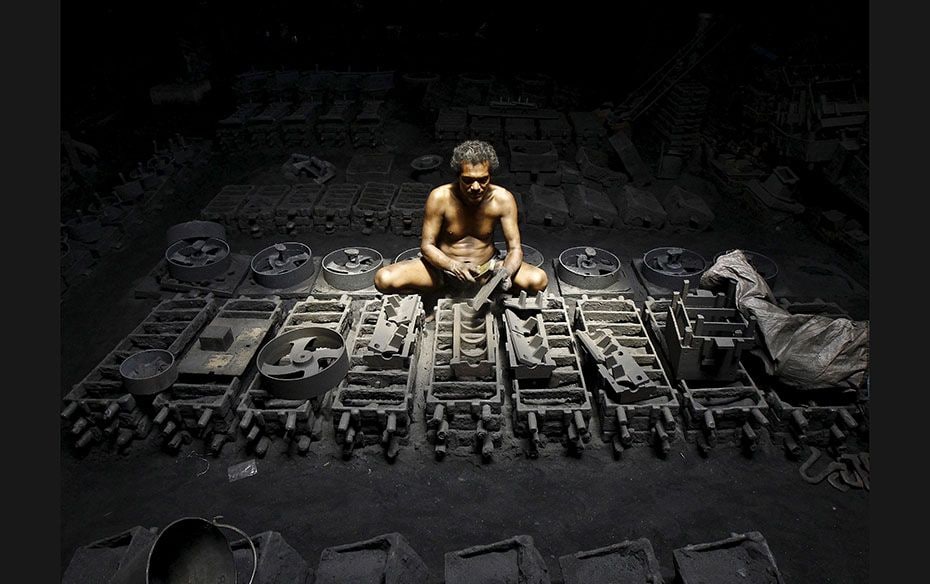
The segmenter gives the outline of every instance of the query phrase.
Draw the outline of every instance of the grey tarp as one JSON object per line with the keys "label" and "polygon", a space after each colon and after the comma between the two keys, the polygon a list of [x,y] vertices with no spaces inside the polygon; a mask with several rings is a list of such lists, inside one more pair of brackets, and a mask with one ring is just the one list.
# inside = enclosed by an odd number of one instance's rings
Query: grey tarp
{"label": "grey tarp", "polygon": [[761,344],[753,353],[761,357],[768,373],[786,385],[797,389],[858,388],[864,386],[869,362],[869,322],[815,315],[791,314],[774,303],[774,297],[768,285],[747,261],[741,250],[734,250],[721,256],[701,277],[701,286],[708,289],[723,288],[731,281],[736,284],[736,307],[746,317],[754,316],[758,321]]}

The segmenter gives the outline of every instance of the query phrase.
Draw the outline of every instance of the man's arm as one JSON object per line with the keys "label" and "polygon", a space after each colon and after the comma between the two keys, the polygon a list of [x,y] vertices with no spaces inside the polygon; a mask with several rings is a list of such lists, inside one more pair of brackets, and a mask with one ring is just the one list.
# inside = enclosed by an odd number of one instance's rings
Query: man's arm
{"label": "man's arm", "polygon": [[517,271],[522,264],[523,258],[523,253],[518,223],[518,210],[513,195],[505,189],[500,189],[502,208],[501,225],[508,251],[502,265],[508,272],[508,278],[504,288],[509,288],[510,279]]}
{"label": "man's arm", "polygon": [[442,226],[443,216],[443,204],[441,199],[444,195],[440,189],[434,189],[429,195],[426,202],[422,230],[420,249],[424,259],[434,266],[450,274],[459,279],[474,282],[474,278],[471,273],[469,268],[462,263],[454,260],[441,251],[435,243]]}

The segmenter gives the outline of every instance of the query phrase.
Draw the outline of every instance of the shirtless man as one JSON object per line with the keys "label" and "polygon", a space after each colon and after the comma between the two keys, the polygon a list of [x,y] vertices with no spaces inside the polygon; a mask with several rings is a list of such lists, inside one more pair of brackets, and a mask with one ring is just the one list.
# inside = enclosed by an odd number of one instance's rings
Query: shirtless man
{"label": "shirtless man", "polygon": [[492,242],[495,225],[500,221],[508,252],[505,259],[495,268],[507,272],[499,287],[505,291],[513,287],[535,293],[546,288],[549,279],[544,271],[524,262],[515,199],[509,191],[491,183],[490,172],[500,165],[494,148],[485,141],[465,141],[454,149],[450,164],[459,174],[457,182],[440,186],[430,192],[426,202],[420,249],[422,257],[396,263],[380,269],[375,275],[375,287],[383,293],[435,291],[445,286],[448,279],[462,287],[484,281],[490,273],[476,279],[476,268],[495,256],[497,251]]}

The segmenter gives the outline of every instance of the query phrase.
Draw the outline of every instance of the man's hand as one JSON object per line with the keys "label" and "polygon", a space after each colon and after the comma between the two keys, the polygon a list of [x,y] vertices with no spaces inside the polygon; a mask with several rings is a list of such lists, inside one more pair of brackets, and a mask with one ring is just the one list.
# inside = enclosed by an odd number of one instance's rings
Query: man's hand
{"label": "man's hand", "polygon": [[448,268],[443,271],[459,280],[474,283],[475,279],[472,274],[473,268],[461,262],[456,261],[452,261]]}
{"label": "man's hand", "polygon": [[501,281],[499,285],[502,291],[506,291],[510,289],[512,285],[511,274],[510,270],[505,267],[501,267],[497,270],[505,273],[504,277]]}

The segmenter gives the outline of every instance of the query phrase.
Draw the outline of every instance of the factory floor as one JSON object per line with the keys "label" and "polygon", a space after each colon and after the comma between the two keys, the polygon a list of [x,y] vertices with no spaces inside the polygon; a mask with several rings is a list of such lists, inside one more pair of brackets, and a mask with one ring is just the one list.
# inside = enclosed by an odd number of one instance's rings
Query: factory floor
{"label": "factory floor", "polygon": [[[258,474],[230,483],[227,467],[255,456],[240,441],[211,458],[196,441],[173,456],[138,441],[124,456],[99,449],[78,457],[63,440],[61,450],[61,568],[63,572],[76,548],[134,526],[162,527],[183,516],[219,516],[249,533],[278,530],[314,569],[324,548],[394,532],[402,534],[441,583],[445,553],[518,535],[530,535],[547,563],[552,582],[561,582],[558,556],[642,537],[650,539],[667,583],[673,580],[672,550],[686,545],[723,539],[732,534],[758,530],[765,536],[786,582],[856,583],[869,581],[869,493],[861,490],[839,491],[824,482],[814,486],[800,479],[799,462],[787,459],[781,445],[763,444],[750,458],[733,448],[719,447],[703,458],[693,444],[678,440],[664,460],[647,448],[629,449],[616,461],[607,446],[587,449],[581,458],[567,457],[555,443],[538,460],[527,459],[519,448],[502,449],[488,465],[474,455],[451,455],[439,463],[428,446],[413,440],[390,465],[377,447],[361,450],[348,462],[327,446],[331,433],[305,457],[272,451],[257,462]],[[593,245],[612,251],[626,263],[655,247],[672,245],[692,249],[710,260],[719,252],[739,247],[768,255],[780,265],[775,295],[835,301],[855,319],[869,319],[868,265],[817,236],[803,218],[773,218],[751,204],[746,195],[726,195],[701,178],[691,175],[653,185],[657,192],[679,183],[703,195],[717,216],[709,231],[570,229],[559,231],[523,225],[523,241],[551,259],[568,246]],[[87,279],[68,290],[61,304],[62,396],[147,315],[157,300],[135,298],[133,291],[163,255],[165,228],[198,217],[200,210],[223,185],[285,183],[279,169],[289,151],[231,156],[215,155],[192,181],[160,196],[162,208],[149,213],[122,248],[102,258]],[[330,236],[314,233],[297,236],[319,257],[347,245],[375,247],[388,259],[420,242],[412,237],[342,233]],[[432,152],[448,159],[448,148],[431,143],[427,130],[411,126],[387,128],[395,143],[381,150],[396,154],[391,182],[408,182],[409,160]],[[253,253],[279,239],[272,235],[257,239],[235,233],[230,239],[233,252]],[[333,182],[341,182],[352,150],[340,149],[299,150],[333,162],[342,172]]]}

